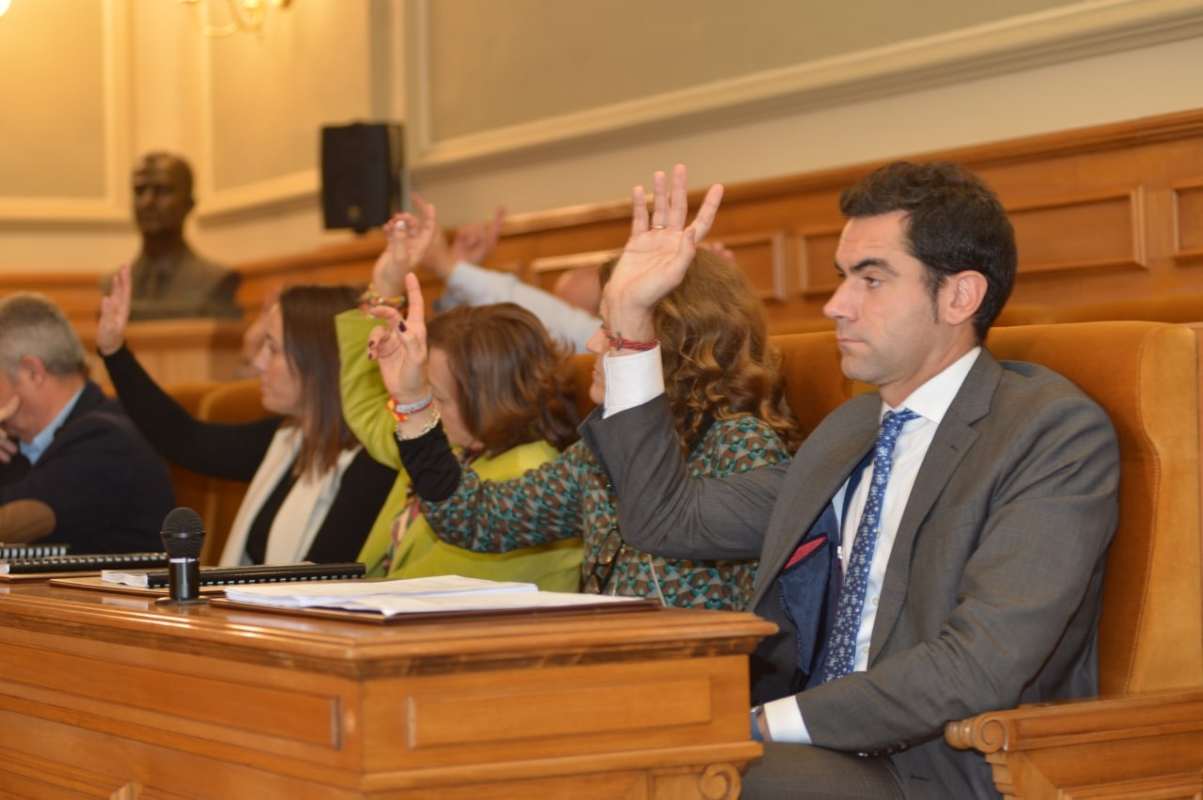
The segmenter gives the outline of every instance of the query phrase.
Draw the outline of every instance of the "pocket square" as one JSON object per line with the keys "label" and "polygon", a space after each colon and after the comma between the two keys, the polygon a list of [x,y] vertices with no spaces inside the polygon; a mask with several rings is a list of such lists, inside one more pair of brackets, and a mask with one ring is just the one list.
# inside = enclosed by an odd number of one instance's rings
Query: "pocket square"
{"label": "pocket square", "polygon": [[801,561],[813,552],[826,543],[827,537],[824,535],[800,544],[785,564],[784,569],[788,569]]}

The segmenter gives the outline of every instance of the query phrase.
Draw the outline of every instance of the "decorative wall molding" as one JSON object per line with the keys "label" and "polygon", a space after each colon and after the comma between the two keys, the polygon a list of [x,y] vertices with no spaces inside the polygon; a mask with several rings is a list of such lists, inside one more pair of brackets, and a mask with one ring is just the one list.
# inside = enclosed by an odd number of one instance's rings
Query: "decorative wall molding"
{"label": "decorative wall molding", "polygon": [[215,155],[216,121],[214,113],[213,39],[207,37],[200,49],[201,103],[201,164],[196,176],[196,190],[197,204],[195,216],[200,223],[209,223],[253,209],[265,210],[316,197],[320,189],[320,175],[316,167],[227,189],[216,189]]}
{"label": "decorative wall molding", "polygon": [[[203,225],[242,216],[248,212],[263,213],[277,212],[316,204],[320,196],[322,178],[315,151],[314,166],[270,178],[221,189],[217,188],[215,169],[216,120],[214,116],[213,39],[206,39],[200,50],[201,101],[200,118],[200,142],[202,167],[197,176],[197,207],[195,216]],[[382,16],[389,21],[387,34],[389,63],[396,67],[403,66],[400,55],[404,45],[403,0],[380,0],[387,3],[386,12]],[[396,120],[403,119],[405,93],[402,82],[394,76],[371,76],[370,80],[387,80],[384,115]],[[357,116],[361,118],[373,116],[365,107]]]}
{"label": "decorative wall molding", "polygon": [[131,82],[132,72],[130,38],[130,0],[102,0],[102,50],[103,122],[104,194],[96,198],[0,196],[0,225],[8,223],[54,226],[83,224],[104,227],[127,227],[130,223],[130,195],[128,179],[131,163],[132,93]]}
{"label": "decorative wall molding", "polygon": [[850,53],[575,112],[436,141],[431,126],[429,0],[415,0],[407,4],[406,41],[410,166],[417,172],[426,173],[548,145],[576,142],[600,135],[628,134],[655,125],[660,135],[674,135],[676,128],[729,120],[732,110],[787,105],[797,111],[884,96],[1203,35],[1203,0],[1088,0],[1068,6]]}
{"label": "decorative wall molding", "polygon": [[767,301],[785,301],[787,297],[787,231],[779,229],[770,231],[748,233],[721,238],[721,243],[733,252],[739,265],[745,272],[758,296]]}
{"label": "decorative wall molding", "polygon": [[835,268],[834,256],[843,227],[841,222],[839,225],[805,231],[797,236],[798,287],[800,296],[811,299],[825,297],[831,294],[838,285],[839,281]]}
{"label": "decorative wall molding", "polygon": [[1173,200],[1173,257],[1178,264],[1195,264],[1203,262],[1203,178],[1175,183],[1171,189]]}
{"label": "decorative wall molding", "polygon": [[[1137,186],[1125,191],[1085,193],[1052,199],[1006,204],[1008,213],[1015,228],[1020,253],[1019,278],[1038,274],[1125,269],[1148,269],[1146,230],[1146,195],[1143,187]],[[1050,236],[1049,231],[1061,231],[1061,236]]]}

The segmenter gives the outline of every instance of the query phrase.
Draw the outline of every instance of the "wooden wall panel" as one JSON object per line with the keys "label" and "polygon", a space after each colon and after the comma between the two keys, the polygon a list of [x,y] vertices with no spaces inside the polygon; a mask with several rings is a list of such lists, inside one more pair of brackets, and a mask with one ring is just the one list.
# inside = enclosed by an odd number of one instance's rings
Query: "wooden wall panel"
{"label": "wooden wall panel", "polygon": [[1173,217],[1174,229],[1174,259],[1180,263],[1203,262],[1203,178],[1194,181],[1184,182],[1173,187],[1174,211]]}
{"label": "wooden wall panel", "polygon": [[1090,271],[1113,269],[1146,268],[1143,193],[1140,186],[1124,193],[1080,196],[1007,208],[1015,229],[1023,274]]}
{"label": "wooden wall panel", "polygon": [[812,298],[825,298],[831,294],[838,284],[839,279],[834,264],[841,228],[836,227],[798,235],[799,269],[799,285],[802,296]]}
{"label": "wooden wall panel", "polygon": [[787,236],[785,230],[765,231],[723,238],[723,244],[733,252],[736,259],[747,274],[754,289],[763,300],[782,301],[787,300]]}
{"label": "wooden wall panel", "polygon": [[[1010,303],[1018,307],[1058,309],[1203,292],[1203,257],[1203,109],[1146,119],[913,156],[913,160],[953,160],[980,174],[996,191],[1012,215],[1019,240],[1020,270]],[[832,262],[842,222],[838,209],[838,194],[880,164],[868,164],[729,186],[710,236],[731,246],[765,301],[771,329],[778,333],[830,327],[821,310],[837,281]],[[507,220],[500,243],[487,266],[503,269],[548,288],[561,273],[575,266],[601,263],[624,244],[629,226],[629,202],[615,201],[513,216]],[[385,245],[382,235],[373,235],[307,252],[244,263],[240,302],[253,313],[274,288],[291,283],[323,281],[367,282],[373,260]],[[73,319],[86,326],[94,318],[98,294],[91,276],[5,275],[0,291],[35,285],[63,301]],[[424,291],[431,300],[442,290],[436,277],[423,277]],[[690,197],[695,208],[705,187],[697,187]]]}

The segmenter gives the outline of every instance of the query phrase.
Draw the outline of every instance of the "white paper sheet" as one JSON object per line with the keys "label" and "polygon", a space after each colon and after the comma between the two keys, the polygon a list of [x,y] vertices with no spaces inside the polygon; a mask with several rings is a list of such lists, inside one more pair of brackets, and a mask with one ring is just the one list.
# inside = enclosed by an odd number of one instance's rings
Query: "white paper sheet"
{"label": "white paper sheet", "polygon": [[231,587],[225,591],[227,599],[236,602],[283,608],[299,608],[316,607],[375,612],[388,616],[408,613],[549,608],[639,601],[643,598],[615,597],[588,594],[541,592],[531,583],[499,582],[455,576],[438,576],[404,580],[329,582],[317,584],[276,584],[257,586]]}

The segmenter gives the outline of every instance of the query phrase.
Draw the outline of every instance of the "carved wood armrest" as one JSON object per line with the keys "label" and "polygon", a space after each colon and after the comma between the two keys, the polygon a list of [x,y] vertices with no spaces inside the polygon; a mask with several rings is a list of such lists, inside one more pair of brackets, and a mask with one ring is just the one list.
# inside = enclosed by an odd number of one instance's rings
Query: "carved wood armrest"
{"label": "carved wood armrest", "polygon": [[1019,798],[1108,798],[1131,797],[1186,798],[1203,794],[1203,689],[1183,690],[1047,704],[1028,705],[949,723],[945,730],[945,739],[953,748],[978,750],[992,766],[996,787],[1004,796]]}

